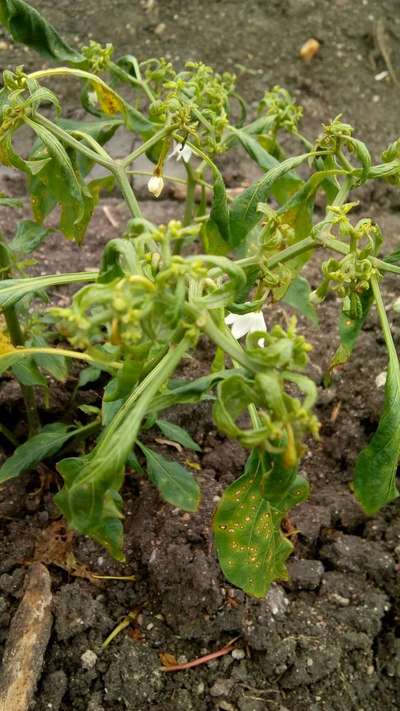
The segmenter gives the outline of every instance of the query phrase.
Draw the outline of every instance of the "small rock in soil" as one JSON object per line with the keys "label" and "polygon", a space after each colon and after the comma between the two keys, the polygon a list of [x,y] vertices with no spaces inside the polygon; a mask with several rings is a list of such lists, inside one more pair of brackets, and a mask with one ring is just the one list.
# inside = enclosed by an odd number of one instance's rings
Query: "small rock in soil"
{"label": "small rock in soil", "polygon": [[210,689],[210,695],[213,697],[219,697],[224,696],[229,697],[231,691],[234,684],[234,681],[231,679],[218,678],[215,682]]}
{"label": "small rock in soil", "polygon": [[96,654],[91,650],[88,649],[82,654],[80,658],[82,663],[82,667],[87,670],[93,669],[95,666],[98,658]]}
{"label": "small rock in soil", "polygon": [[22,588],[26,572],[24,568],[18,568],[11,574],[4,574],[0,576],[0,590],[8,595],[15,597],[21,597],[22,593]]}
{"label": "small rock in soil", "polygon": [[288,563],[289,583],[289,587],[295,590],[314,590],[319,586],[324,572],[324,568],[321,562],[316,560],[300,559],[290,559]]}

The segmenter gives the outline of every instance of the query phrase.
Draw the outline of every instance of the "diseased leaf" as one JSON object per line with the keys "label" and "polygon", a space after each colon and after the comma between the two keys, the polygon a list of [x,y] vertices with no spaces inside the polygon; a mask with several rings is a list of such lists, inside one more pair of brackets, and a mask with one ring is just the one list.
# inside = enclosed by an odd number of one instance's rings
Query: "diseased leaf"
{"label": "diseased leaf", "polygon": [[155,422],[165,437],[180,444],[184,447],[196,451],[201,451],[201,449],[197,443],[193,440],[186,430],[181,427],[166,420],[159,419]]}
{"label": "diseased leaf", "polygon": [[213,524],[213,528],[219,561],[225,576],[233,584],[243,589],[246,593],[263,598],[274,580],[284,580],[288,578],[285,562],[293,549],[293,544],[281,532],[281,522],[288,510],[308,496],[308,483],[292,469],[285,469],[279,456],[273,457],[267,454],[262,455],[254,449],[247,462],[244,474],[226,489],[218,505]]}
{"label": "diseased leaf", "polygon": [[48,58],[63,61],[79,62],[83,60],[82,55],[65,43],[57,32],[39,13],[35,8],[22,0],[0,0],[0,23],[6,27],[14,40],[34,49],[42,55]]}
{"label": "diseased leaf", "polygon": [[141,444],[140,446],[146,458],[148,476],[152,483],[156,485],[159,490],[162,497],[169,503],[186,511],[192,512],[197,510],[200,502],[200,489],[198,484],[191,473],[177,462],[165,458],[159,454]]}
{"label": "diseased leaf", "polygon": [[63,445],[66,441],[76,434],[76,430],[71,430],[70,426],[60,423],[52,423],[43,427],[40,433],[34,436],[16,448],[14,452],[3,464],[0,468],[0,484],[18,476],[24,472],[37,466],[43,459],[53,456]]}
{"label": "diseased leaf", "polygon": [[308,281],[304,278],[298,275],[290,285],[285,295],[282,300],[285,303],[295,308],[310,320],[313,324],[318,325],[319,321],[315,308],[310,302],[309,297],[311,290]]}

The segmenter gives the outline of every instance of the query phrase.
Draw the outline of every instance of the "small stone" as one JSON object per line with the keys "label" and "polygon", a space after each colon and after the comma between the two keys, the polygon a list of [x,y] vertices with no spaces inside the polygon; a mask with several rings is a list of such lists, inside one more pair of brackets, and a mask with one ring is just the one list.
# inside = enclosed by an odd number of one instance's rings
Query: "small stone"
{"label": "small stone", "polygon": [[210,695],[214,697],[221,697],[219,696],[229,697],[234,681],[230,679],[218,678],[210,689]]}
{"label": "small stone", "polygon": [[244,659],[246,655],[244,650],[240,648],[235,648],[231,653],[232,658],[236,660],[240,660]]}
{"label": "small stone", "polygon": [[292,558],[288,563],[288,569],[290,586],[298,590],[314,590],[319,586],[324,572],[324,568],[321,562],[316,560],[300,559]]}
{"label": "small stone", "polygon": [[91,650],[86,650],[81,656],[80,658],[84,669],[89,670],[95,667],[98,658],[96,654]]}

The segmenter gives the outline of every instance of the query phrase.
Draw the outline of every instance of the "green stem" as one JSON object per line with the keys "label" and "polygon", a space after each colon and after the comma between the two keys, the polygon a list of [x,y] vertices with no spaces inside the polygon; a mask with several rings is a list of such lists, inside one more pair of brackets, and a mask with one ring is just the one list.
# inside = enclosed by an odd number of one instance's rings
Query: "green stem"
{"label": "green stem", "polygon": [[190,165],[187,163],[185,163],[185,167],[187,174],[187,190],[185,208],[183,220],[183,226],[187,226],[192,224],[194,208],[195,196],[196,180],[194,172]]}
{"label": "green stem", "polygon": [[233,360],[238,362],[247,369],[254,372],[257,369],[247,355],[239,343],[234,338],[220,330],[211,317],[207,312],[200,312],[194,307],[190,306],[189,308],[192,316],[198,313],[198,317],[197,321],[199,326],[209,337],[214,343],[225,351]]}
{"label": "green stem", "polygon": [[390,327],[378,282],[377,276],[373,276],[371,279],[371,286],[372,288],[376,306],[379,316],[390,360],[394,359],[397,363],[397,358],[398,358]]}
{"label": "green stem", "polygon": [[9,440],[10,443],[15,447],[17,447],[19,443],[18,442],[18,441],[14,435],[5,425],[0,423],[0,433]]}
{"label": "green stem", "polygon": [[141,78],[137,79],[124,70],[113,62],[110,62],[109,67],[111,73],[115,75],[119,79],[123,82],[131,84],[133,87],[138,88],[144,91],[150,102],[154,102],[155,98],[148,85],[146,81]]}
{"label": "green stem", "polygon": [[142,213],[135,195],[124,167],[123,166],[114,168],[113,172],[117,181],[118,181],[120,187],[123,195],[126,201],[130,211],[133,217],[139,218],[143,217]]}
{"label": "green stem", "polygon": [[[30,437],[40,430],[40,422],[36,404],[34,387],[19,383],[22,393],[24,399]],[[19,321],[15,305],[11,305],[3,309],[3,312],[11,342],[16,347],[24,345],[24,336]],[[9,275],[10,271],[10,261],[7,246],[4,244],[0,244],[0,269],[3,279]]]}
{"label": "green stem", "polygon": [[150,138],[120,162],[120,165],[125,168],[131,163],[143,154],[154,145],[164,137],[173,131],[174,127],[168,124],[158,131]]}

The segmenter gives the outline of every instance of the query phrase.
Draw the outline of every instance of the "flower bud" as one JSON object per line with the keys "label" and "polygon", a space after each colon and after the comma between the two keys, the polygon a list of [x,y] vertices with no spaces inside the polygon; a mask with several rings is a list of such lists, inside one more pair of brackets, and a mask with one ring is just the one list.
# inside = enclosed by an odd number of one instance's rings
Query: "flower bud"
{"label": "flower bud", "polygon": [[148,182],[148,186],[147,186],[149,191],[154,197],[158,198],[160,195],[164,187],[164,181],[162,177],[161,176],[153,175]]}

